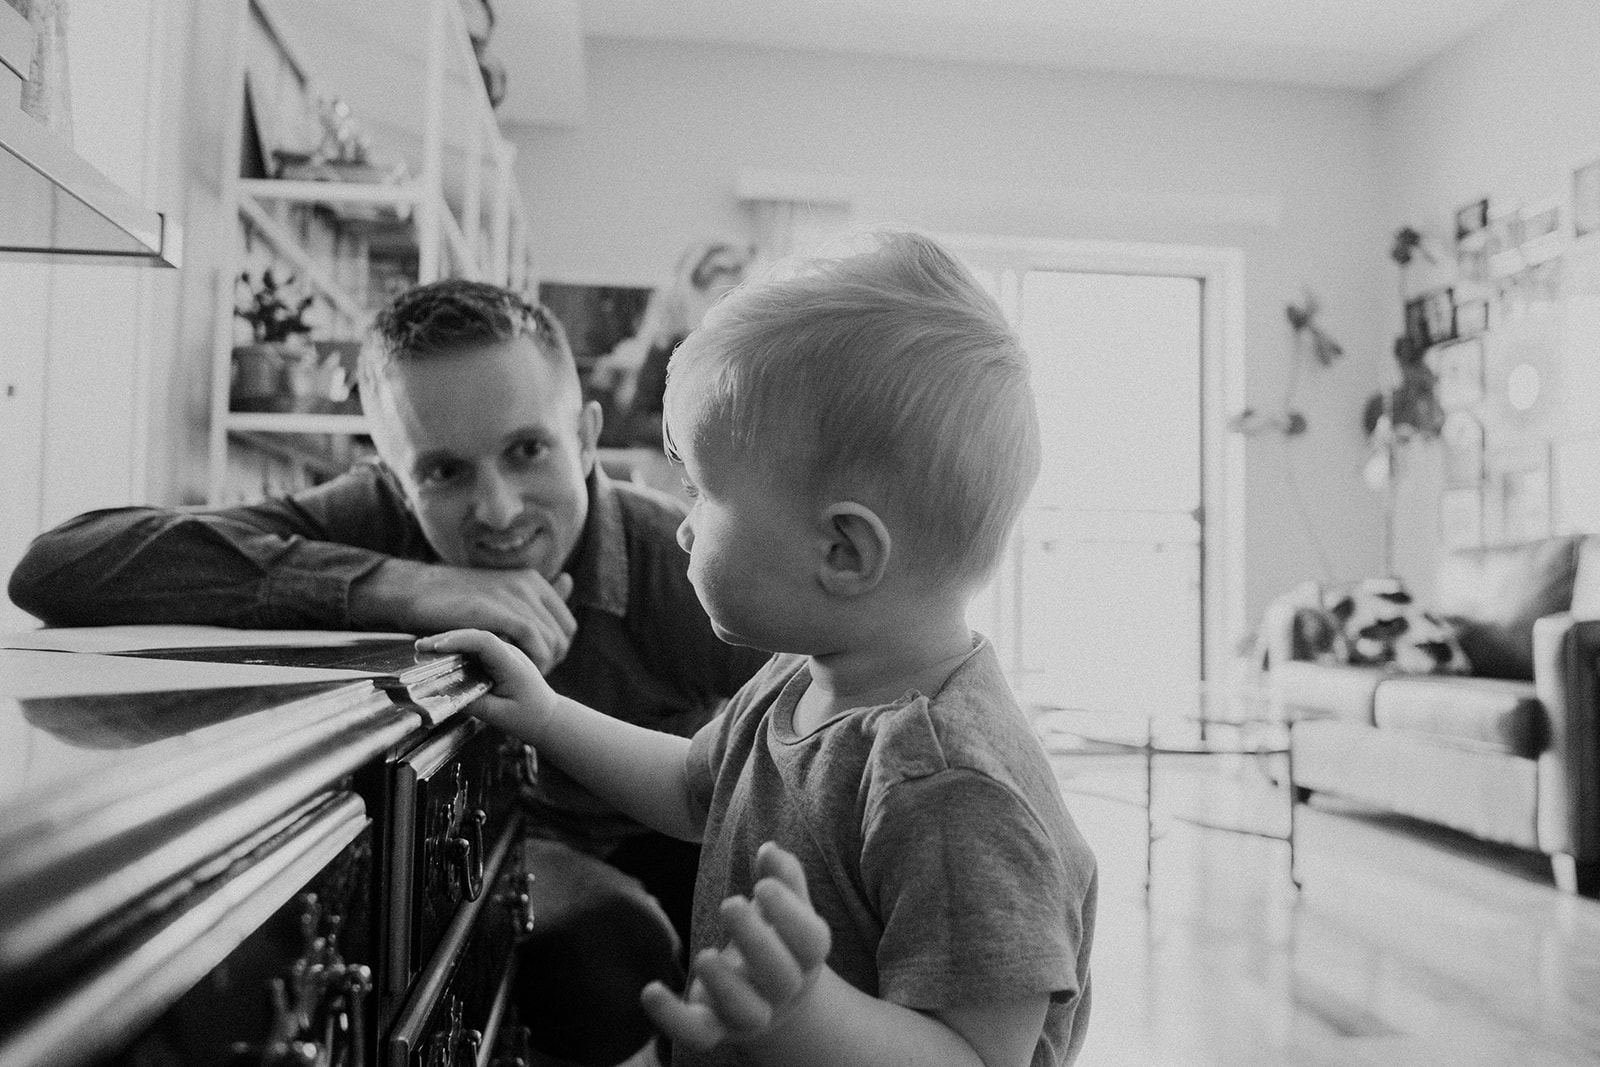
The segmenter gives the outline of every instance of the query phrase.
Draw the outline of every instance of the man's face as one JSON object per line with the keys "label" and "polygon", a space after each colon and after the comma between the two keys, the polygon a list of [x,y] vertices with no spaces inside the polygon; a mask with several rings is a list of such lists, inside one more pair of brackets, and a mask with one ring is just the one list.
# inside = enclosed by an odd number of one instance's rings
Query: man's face
{"label": "man's face", "polygon": [[598,405],[584,404],[574,372],[543,355],[530,338],[519,337],[452,354],[390,365],[377,396],[366,398],[380,455],[397,477],[428,541],[444,563],[477,568],[533,568],[552,580],[566,568],[587,519],[586,479],[595,462],[600,420]]}

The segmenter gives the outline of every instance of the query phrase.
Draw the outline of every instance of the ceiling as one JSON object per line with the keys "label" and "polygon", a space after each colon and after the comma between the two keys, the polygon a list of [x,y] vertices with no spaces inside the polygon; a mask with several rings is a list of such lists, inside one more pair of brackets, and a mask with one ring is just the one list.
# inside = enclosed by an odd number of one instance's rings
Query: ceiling
{"label": "ceiling", "polygon": [[[582,114],[582,40],[592,37],[676,41],[1004,64],[1373,90],[1382,90],[1488,22],[1513,0],[782,0],[498,0],[494,50],[507,62],[512,88],[505,117],[512,121],[564,121],[560,115],[536,116],[534,100]],[[577,95],[563,103],[555,99],[562,93]]]}

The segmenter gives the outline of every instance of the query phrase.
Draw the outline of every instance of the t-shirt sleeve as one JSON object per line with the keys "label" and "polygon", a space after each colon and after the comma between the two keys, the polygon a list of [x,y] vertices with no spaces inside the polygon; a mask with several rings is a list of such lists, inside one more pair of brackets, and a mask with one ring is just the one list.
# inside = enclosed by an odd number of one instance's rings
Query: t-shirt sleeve
{"label": "t-shirt sleeve", "polygon": [[686,764],[688,792],[698,820],[703,823],[709,812],[719,771],[726,756],[731,732],[739,711],[743,709],[743,702],[736,697],[734,701],[699,728],[692,737]]}
{"label": "t-shirt sleeve", "polygon": [[1093,877],[1092,858],[1064,853],[1069,839],[1052,835],[1020,796],[992,778],[972,770],[950,769],[896,784],[886,791],[864,827],[862,875],[884,925],[878,952],[880,996],[921,1011],[1047,993],[1057,1001],[1079,995],[1076,965],[1084,936],[1084,907]]}

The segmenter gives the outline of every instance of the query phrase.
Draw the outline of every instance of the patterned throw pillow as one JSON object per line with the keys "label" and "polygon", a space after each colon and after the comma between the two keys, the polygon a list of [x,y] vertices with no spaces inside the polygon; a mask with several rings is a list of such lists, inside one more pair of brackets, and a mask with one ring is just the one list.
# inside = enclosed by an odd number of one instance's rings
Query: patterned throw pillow
{"label": "patterned throw pillow", "polygon": [[1468,674],[1471,668],[1454,627],[1438,616],[1414,606],[1411,595],[1393,581],[1363,582],[1328,597],[1324,607],[1339,628],[1350,664],[1387,667],[1407,674]]}

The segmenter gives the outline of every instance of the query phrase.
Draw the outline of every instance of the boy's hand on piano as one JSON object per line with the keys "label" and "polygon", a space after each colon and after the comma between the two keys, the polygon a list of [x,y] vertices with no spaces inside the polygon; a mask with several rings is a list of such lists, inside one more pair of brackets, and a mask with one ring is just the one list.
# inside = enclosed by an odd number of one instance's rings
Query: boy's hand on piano
{"label": "boy's hand on piano", "polygon": [[746,1042],[774,1035],[803,1010],[818,984],[831,944],[831,932],[810,903],[804,872],[796,857],[769,841],[761,847],[757,857],[757,881],[751,897],[727,897],[720,909],[731,940],[722,950],[706,949],[696,956],[688,992],[680,998],[659,981],[651,983],[641,994],[642,1005],[661,1030],[674,1040],[704,1050],[726,1041]]}
{"label": "boy's hand on piano", "polygon": [[418,654],[461,654],[476,658],[490,676],[493,686],[490,692],[480,697],[466,710],[470,713],[537,745],[554,711],[558,698],[536,665],[521,649],[484,630],[462,629],[419,638],[415,645]]}

